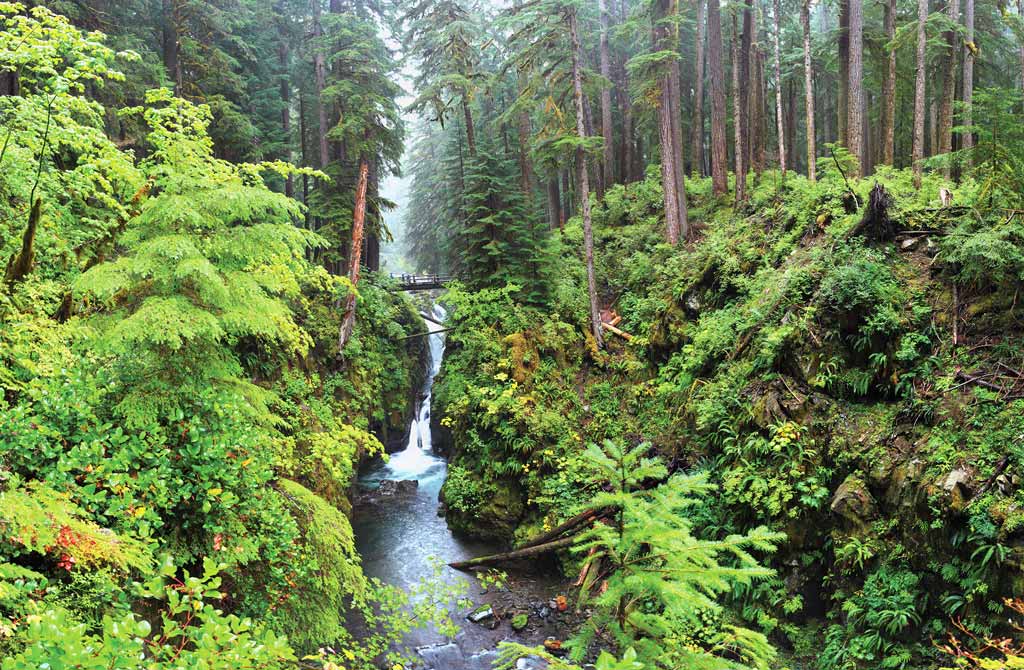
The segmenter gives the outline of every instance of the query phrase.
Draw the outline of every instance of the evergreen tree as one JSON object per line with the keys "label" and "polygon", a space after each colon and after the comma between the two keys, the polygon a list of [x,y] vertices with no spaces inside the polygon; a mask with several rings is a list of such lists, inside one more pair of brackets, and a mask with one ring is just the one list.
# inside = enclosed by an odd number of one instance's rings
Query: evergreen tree
{"label": "evergreen tree", "polygon": [[[703,647],[677,643],[688,631],[704,627],[708,614],[722,612],[716,598],[739,585],[770,577],[771,571],[760,566],[750,551],[772,552],[781,535],[762,528],[714,541],[695,538],[687,510],[713,489],[703,478],[677,475],[665,481],[668,471],[659,459],[648,457],[648,443],[625,449],[607,440],[601,448],[591,443],[584,455],[594,480],[605,488],[589,502],[589,508],[613,510],[612,523],[597,523],[581,535],[573,548],[595,566],[607,565],[608,575],[592,602],[594,616],[573,641],[573,656],[581,659],[589,644],[600,634],[609,636],[620,649],[635,648],[641,661],[658,668],[705,667],[709,656],[720,655],[741,659],[737,665],[720,658],[716,661],[725,666],[767,667],[773,653],[764,635],[739,627],[722,624]],[[664,481],[652,489],[644,486],[651,481]]]}

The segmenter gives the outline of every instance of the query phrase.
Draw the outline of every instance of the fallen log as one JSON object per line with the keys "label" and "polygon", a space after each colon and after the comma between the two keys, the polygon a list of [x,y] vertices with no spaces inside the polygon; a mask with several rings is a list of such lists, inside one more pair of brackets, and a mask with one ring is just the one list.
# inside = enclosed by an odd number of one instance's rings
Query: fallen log
{"label": "fallen log", "polygon": [[431,322],[437,325],[442,327],[446,326],[446,324],[428,315],[421,312],[420,315],[424,320]]}
{"label": "fallen log", "polygon": [[529,540],[515,549],[519,550],[526,549],[549,542],[574,529],[594,519],[600,514],[601,510],[589,509],[571,518],[552,529],[541,534]]}
{"label": "fallen log", "polygon": [[631,334],[627,333],[608,323],[602,323],[603,328],[627,340],[631,340],[633,337]]}
{"label": "fallen log", "polygon": [[449,567],[459,570],[465,570],[470,568],[495,564],[540,555],[570,546],[575,541],[575,537],[566,537],[552,542],[518,550],[449,563]]}

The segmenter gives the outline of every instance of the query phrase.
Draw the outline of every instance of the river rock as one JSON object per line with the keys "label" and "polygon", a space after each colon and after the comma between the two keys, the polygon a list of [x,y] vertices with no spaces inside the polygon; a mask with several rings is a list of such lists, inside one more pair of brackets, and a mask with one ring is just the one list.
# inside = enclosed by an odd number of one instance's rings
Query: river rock
{"label": "river rock", "polygon": [[431,670],[447,670],[450,668],[456,668],[463,667],[465,660],[464,654],[456,644],[452,643],[443,643],[416,648],[416,652],[424,661],[425,667]]}
{"label": "river rock", "polygon": [[490,605],[483,605],[478,608],[469,614],[466,618],[473,623],[481,623],[494,617],[494,612]]}
{"label": "river rock", "polygon": [[543,670],[548,667],[547,663],[540,658],[535,656],[529,656],[518,659],[515,666],[516,670]]}
{"label": "river rock", "polygon": [[378,489],[378,493],[383,496],[408,495],[415,493],[420,483],[416,480],[382,480],[379,485]]}

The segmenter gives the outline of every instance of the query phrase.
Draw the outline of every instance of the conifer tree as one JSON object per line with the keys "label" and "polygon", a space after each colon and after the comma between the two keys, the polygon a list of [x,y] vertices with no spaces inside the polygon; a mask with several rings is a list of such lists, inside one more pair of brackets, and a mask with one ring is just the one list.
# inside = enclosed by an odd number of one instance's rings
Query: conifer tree
{"label": "conifer tree", "polygon": [[476,152],[476,135],[471,103],[479,76],[477,70],[478,56],[475,38],[479,33],[463,3],[456,0],[418,0],[404,13],[402,20],[405,30],[404,38],[410,54],[418,64],[419,72],[415,80],[418,95],[409,108],[416,111],[432,111],[435,118],[443,123],[449,114],[451,105],[457,100],[462,112],[468,152],[473,156]]}
{"label": "conifer tree", "polygon": [[[611,638],[619,649],[635,648],[639,659],[659,668],[701,666],[717,653],[728,651],[753,666],[766,665],[773,653],[764,635],[738,627],[723,626],[708,648],[675,644],[678,633],[699,622],[701,613],[721,611],[716,597],[738,586],[769,577],[773,572],[758,565],[750,551],[772,552],[782,535],[760,527],[744,535],[734,535],[718,540],[697,539],[687,513],[697,499],[710,493],[712,488],[703,477],[676,475],[671,477],[660,459],[648,457],[648,443],[627,449],[607,440],[602,447],[592,444],[585,450],[586,464],[594,480],[603,490],[589,501],[589,508],[613,510],[611,523],[597,523],[579,536],[573,551],[586,556],[588,564],[605,566],[608,576],[590,605],[595,609],[589,625],[582,627],[573,642],[573,656],[580,659],[597,634]],[[651,489],[645,486],[650,481],[664,482]]]}

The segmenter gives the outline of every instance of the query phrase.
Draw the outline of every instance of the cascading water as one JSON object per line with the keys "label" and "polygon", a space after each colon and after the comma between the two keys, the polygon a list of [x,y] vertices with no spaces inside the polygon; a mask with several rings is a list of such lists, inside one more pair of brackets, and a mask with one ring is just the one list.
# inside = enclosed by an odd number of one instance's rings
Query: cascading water
{"label": "cascading water", "polygon": [[[362,557],[364,573],[391,585],[409,589],[425,580],[435,578],[435,565],[494,553],[502,548],[492,544],[455,537],[438,511],[438,496],[447,474],[447,461],[433,452],[430,426],[431,394],[434,379],[440,370],[444,352],[444,334],[429,335],[430,360],[427,377],[412,419],[406,448],[366,470],[359,478],[359,486],[365,492],[379,491],[382,481],[418,481],[417,488],[392,495],[370,494],[369,501],[357,506],[353,521],[357,547]],[[509,635],[508,623],[494,630],[464,621],[465,612],[451,611],[455,621],[463,623],[462,631],[454,641],[447,640],[433,630],[418,630],[406,638],[405,645],[417,649],[426,670],[488,670],[495,656],[495,644]],[[542,572],[522,571],[514,576],[509,598],[522,600],[517,610],[523,611],[523,603],[545,599],[553,595],[557,580]],[[460,580],[469,582],[469,598],[493,601],[495,593],[483,595],[476,581],[462,573],[444,567],[440,577],[450,584]],[[517,635],[519,641],[538,643],[548,634],[560,634],[549,619],[532,626],[526,637]],[[442,307],[434,305],[432,309],[434,320],[443,323],[446,313]]]}
{"label": "cascading water", "polygon": [[[358,507],[353,524],[365,573],[392,585],[409,589],[422,581],[434,577],[434,558],[444,563],[493,552],[497,547],[481,542],[456,538],[438,512],[438,496],[447,472],[447,461],[433,452],[430,425],[431,391],[434,379],[440,370],[444,349],[444,334],[429,335],[430,360],[426,381],[412,420],[406,448],[363,473],[359,479],[359,487],[365,491],[378,490],[381,481],[418,481],[418,488],[411,494],[375,497],[374,503]],[[469,639],[478,631],[471,630],[455,644],[449,644],[433,631],[420,631],[406,641],[411,647],[436,646],[423,655],[442,654],[440,658],[426,658],[430,666],[450,670],[488,666],[473,656],[493,641]],[[468,579],[465,575],[446,568],[441,577],[449,582]],[[446,313],[442,307],[435,304],[432,309],[433,317],[443,323]]]}

